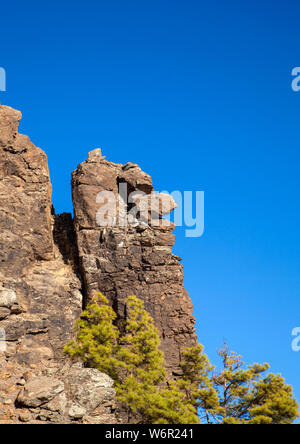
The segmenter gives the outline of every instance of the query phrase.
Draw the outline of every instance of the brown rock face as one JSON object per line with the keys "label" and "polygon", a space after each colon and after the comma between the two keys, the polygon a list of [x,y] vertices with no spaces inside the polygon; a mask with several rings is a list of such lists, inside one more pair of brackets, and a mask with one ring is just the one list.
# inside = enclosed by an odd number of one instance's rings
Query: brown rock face
{"label": "brown rock face", "polygon": [[35,260],[50,260],[53,256],[53,240],[51,234],[51,187],[47,162],[47,158],[44,152],[32,144],[27,136],[17,134],[18,126],[21,119],[21,113],[6,107],[0,107],[0,255],[1,273],[7,275],[21,274],[24,269]]}
{"label": "brown rock face", "polygon": [[70,424],[76,422],[82,424],[113,424],[117,422],[115,414],[116,405],[112,379],[108,376],[95,369],[84,368],[78,363],[72,365],[68,362],[59,367],[54,363],[49,363],[46,367],[40,366],[39,368],[26,370],[15,362],[11,361],[4,365],[0,365],[0,424],[7,423],[24,423],[45,424],[49,423]]}
{"label": "brown rock face", "polygon": [[[171,254],[175,238],[172,232],[174,227],[160,219],[175,208],[174,200],[166,195],[154,195],[151,177],[145,173],[134,163],[124,165],[107,162],[99,149],[91,152],[87,161],[83,162],[72,175],[72,184],[75,224],[70,214],[55,215],[51,202],[51,187],[46,155],[25,136],[17,132],[22,113],[0,105],[0,422],[73,422],[88,423],[115,422],[112,381],[95,370],[69,366],[62,354],[63,347],[73,335],[73,323],[80,315],[83,303],[88,303],[95,291],[101,291],[108,297],[117,313],[120,327],[126,316],[125,297],[134,294],[143,299],[161,334],[162,346],[170,375],[179,374],[180,351],[196,342],[191,301],[183,285],[183,268],[178,257]],[[103,216],[106,212],[112,216],[103,224]],[[111,212],[116,202],[116,213]],[[150,219],[150,202],[152,210]]]}
{"label": "brown rock face", "polygon": [[[145,173],[135,164],[120,165],[109,162],[103,159],[98,149],[89,154],[89,159],[81,164],[72,175],[72,186],[75,220],[75,226],[81,271],[85,283],[86,301],[90,300],[96,291],[100,291],[109,298],[121,321],[126,317],[125,297],[135,294],[145,302],[145,307],[153,317],[161,335],[162,345],[169,371],[175,375],[179,373],[180,350],[194,344],[196,340],[192,310],[192,303],[183,285],[183,268],[178,257],[172,254],[172,247],[176,239],[172,232],[174,228],[171,224],[165,226],[159,218],[162,214],[166,214],[174,208],[174,203],[164,195],[154,220],[149,223],[141,218],[134,225],[122,226],[112,217],[106,227],[99,226],[99,207],[101,210],[101,196],[99,192],[112,192],[118,207],[117,215],[126,213],[132,219],[130,205],[125,202],[128,195],[119,199],[119,189],[127,190],[127,194],[134,192],[143,192],[144,202],[148,201],[153,190],[151,177]],[[105,193],[103,201],[109,210],[115,203],[109,199],[104,202]]]}
{"label": "brown rock face", "polygon": [[[21,119],[21,113],[10,108],[1,106],[0,111],[0,328],[5,330],[6,342],[6,358],[27,364],[45,362],[59,356],[66,341],[71,337],[74,320],[79,316],[82,306],[81,283],[70,264],[66,263],[60,251],[59,245],[55,244],[53,236],[53,225],[58,226],[58,219],[51,215],[52,208],[51,199],[51,187],[46,154],[42,150],[34,146],[27,137],[18,133],[18,126]],[[57,235],[61,245],[63,240]]]}

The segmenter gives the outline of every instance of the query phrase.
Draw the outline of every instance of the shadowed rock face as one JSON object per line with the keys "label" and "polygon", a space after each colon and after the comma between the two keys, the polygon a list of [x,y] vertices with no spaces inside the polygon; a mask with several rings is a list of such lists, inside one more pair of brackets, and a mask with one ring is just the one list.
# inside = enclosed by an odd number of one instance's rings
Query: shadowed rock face
{"label": "shadowed rock face", "polygon": [[[81,271],[85,283],[86,303],[92,298],[96,291],[101,291],[108,297],[118,314],[120,323],[126,316],[125,297],[135,294],[145,302],[145,306],[152,316],[161,334],[162,346],[169,372],[177,375],[179,371],[180,349],[193,345],[196,341],[192,303],[183,285],[183,268],[178,257],[172,254],[172,247],[176,239],[172,233],[174,226],[161,224],[139,224],[135,227],[131,226],[124,227],[116,226],[98,227],[96,220],[96,214],[100,206],[97,202],[98,193],[104,191],[112,191],[117,199],[120,184],[126,184],[128,192],[142,191],[149,197],[153,190],[151,177],[145,173],[135,164],[120,165],[104,160],[97,149],[90,153],[88,160],[79,165],[72,177],[72,187],[75,221],[75,226]],[[163,209],[159,212],[158,217],[169,212]],[[174,208],[174,202],[168,202],[169,210]],[[163,198],[162,209],[167,198]]]}

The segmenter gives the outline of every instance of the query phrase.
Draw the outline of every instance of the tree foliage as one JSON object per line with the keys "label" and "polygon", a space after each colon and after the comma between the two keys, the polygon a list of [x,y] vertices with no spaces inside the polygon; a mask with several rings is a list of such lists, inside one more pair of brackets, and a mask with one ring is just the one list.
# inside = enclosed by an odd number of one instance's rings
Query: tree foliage
{"label": "tree foliage", "polygon": [[80,359],[87,367],[96,368],[112,377],[115,381],[119,379],[119,368],[122,364],[117,361],[116,357],[119,347],[118,343],[119,331],[117,327],[113,324],[117,316],[111,306],[109,306],[108,301],[103,294],[98,293],[87,307],[82,313],[79,319],[76,321],[74,329],[75,333],[75,339],[69,342],[64,348],[64,352],[74,359]]}
{"label": "tree foliage", "polygon": [[183,383],[190,398],[199,409],[202,421],[213,424],[291,424],[299,417],[298,404],[294,398],[291,386],[287,385],[281,375],[270,374],[264,375],[269,368],[269,364],[254,364],[246,367],[240,356],[233,352],[225,345],[219,352],[222,362],[222,372],[214,373],[212,368],[203,352],[202,345],[187,350],[184,354],[182,365],[184,373]]}
{"label": "tree foliage", "polygon": [[195,406],[186,399],[185,395],[175,383],[167,383],[164,357],[160,347],[159,333],[155,326],[152,318],[146,310],[142,301],[134,296],[128,297],[126,301],[127,315],[124,334],[122,336],[114,324],[116,315],[103,295],[99,294],[82,314],[75,327],[76,337],[65,348],[65,352],[74,359],[80,359],[88,366],[93,367],[108,374],[114,379],[117,396],[128,416],[128,421],[152,424],[193,424],[199,422]]}
{"label": "tree foliage", "polygon": [[75,338],[65,346],[65,353],[75,359],[80,359],[89,367],[95,368],[111,376],[114,380],[118,399],[128,416],[128,422],[134,422],[152,424],[197,424],[200,420],[209,424],[289,424],[299,417],[298,405],[293,396],[292,388],[286,384],[281,375],[265,374],[269,368],[268,364],[254,364],[246,367],[240,355],[230,352],[226,345],[219,353],[222,360],[222,370],[217,374],[203,351],[203,346],[199,344],[182,352],[181,368],[183,376],[174,381],[168,381],[163,353],[160,349],[159,333],[150,314],[145,310],[144,303],[134,295],[126,299],[126,321],[122,335],[115,325],[117,316],[105,297],[100,292],[82,313],[75,326]]}

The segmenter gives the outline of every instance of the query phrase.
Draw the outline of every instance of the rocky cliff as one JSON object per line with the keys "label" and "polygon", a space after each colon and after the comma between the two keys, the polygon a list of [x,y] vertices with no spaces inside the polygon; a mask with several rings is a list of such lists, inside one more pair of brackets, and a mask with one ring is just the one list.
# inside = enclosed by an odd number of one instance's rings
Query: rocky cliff
{"label": "rocky cliff", "polygon": [[[129,196],[139,196],[139,191],[145,202],[153,192],[152,179],[136,165],[131,163],[124,165],[111,163],[104,159],[98,149],[90,153],[88,161],[82,162],[72,176],[72,189],[74,208],[75,226],[81,274],[84,280],[85,295],[88,301],[96,291],[102,291],[110,300],[121,321],[126,317],[125,298],[133,293],[145,302],[145,306],[154,319],[161,334],[162,347],[170,373],[178,374],[179,370],[180,350],[195,341],[194,320],[192,316],[192,303],[183,285],[183,268],[178,257],[172,254],[172,247],[176,239],[172,232],[175,227],[171,224],[164,224],[160,217],[175,206],[173,201],[166,195],[160,196],[160,206],[154,219],[133,218],[134,212],[130,212],[131,206]],[[108,190],[116,197],[112,202],[117,203],[121,214],[127,213],[130,217],[122,221],[124,226],[118,222],[113,226],[100,227],[96,215],[100,205],[99,193],[103,192],[103,198]],[[123,197],[119,190],[124,190],[125,194]]]}
{"label": "rocky cliff", "polygon": [[[125,298],[132,293],[143,299],[160,332],[169,372],[175,375],[179,372],[180,349],[195,343],[194,320],[192,316],[192,303],[183,285],[183,271],[180,259],[171,253],[175,239],[172,225],[163,223],[162,216],[174,208],[174,201],[162,195],[153,220],[146,221],[136,215],[134,223],[124,224],[111,221],[103,226],[97,217],[101,208],[101,192],[110,192],[115,197],[119,213],[132,218],[129,195],[142,193],[145,203],[153,194],[152,178],[134,164],[115,164],[104,159],[99,149],[91,152],[87,161],[80,164],[72,176],[72,191],[74,207],[74,221],[69,214],[55,215],[51,201],[51,187],[46,155],[42,150],[33,145],[27,137],[17,132],[21,116],[20,112],[1,105],[0,110],[0,421],[61,422],[114,422],[113,391],[108,377],[96,371],[73,366],[62,358],[63,345],[72,337],[72,328],[82,309],[96,291],[101,291],[108,297],[117,313],[119,324],[126,316]],[[128,194],[120,197],[120,188]]]}

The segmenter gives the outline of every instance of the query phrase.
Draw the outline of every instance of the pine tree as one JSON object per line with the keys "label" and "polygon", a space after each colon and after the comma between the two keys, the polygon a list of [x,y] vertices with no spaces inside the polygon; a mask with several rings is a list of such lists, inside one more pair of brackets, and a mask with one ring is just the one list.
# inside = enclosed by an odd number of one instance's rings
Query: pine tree
{"label": "pine tree", "polygon": [[79,320],[76,321],[74,329],[75,333],[75,339],[69,342],[64,349],[65,354],[69,355],[73,360],[77,359],[82,361],[87,367],[96,368],[112,377],[115,380],[119,380],[120,368],[124,365],[115,358],[119,347],[118,343],[119,331],[117,327],[113,324],[117,317],[113,309],[109,305],[108,301],[103,294],[98,293],[87,307],[82,313]]}
{"label": "pine tree", "polygon": [[214,412],[219,406],[219,398],[211,380],[210,375],[214,368],[211,364],[207,356],[203,353],[204,347],[198,343],[195,347],[187,348],[182,352],[181,361],[181,366],[183,374],[183,377],[177,380],[177,384],[180,390],[184,392],[186,397],[196,408],[198,410],[205,412],[205,418],[208,423],[208,412],[213,410]]}
{"label": "pine tree", "polygon": [[122,336],[114,324],[117,316],[105,297],[100,292],[87,307],[75,325],[75,339],[66,344],[65,353],[75,359],[80,359],[86,366],[96,368],[114,378],[118,399],[127,413],[130,422],[154,424],[197,424],[199,420],[196,411],[200,412],[201,421],[212,424],[292,424],[299,416],[298,407],[291,388],[280,375],[270,374],[263,376],[269,368],[268,364],[255,364],[245,367],[241,357],[225,347],[219,352],[223,365],[222,371],[216,374],[201,345],[186,349],[182,353],[181,365],[183,376],[175,381],[168,381],[165,369],[164,357],[160,347],[159,333],[150,314],[145,310],[144,303],[134,295],[126,299],[127,316]]}
{"label": "pine tree", "polygon": [[125,335],[120,340],[121,345],[118,356],[126,365],[126,376],[122,384],[117,387],[118,399],[126,406],[132,417],[137,418],[139,422],[155,424],[161,424],[198,423],[198,418],[194,406],[185,398],[183,393],[175,383],[170,383],[167,387],[165,364],[163,354],[159,348],[160,344],[159,333],[155,326],[152,318],[145,309],[142,301],[133,295],[127,299],[127,318]]}
{"label": "pine tree", "polygon": [[230,351],[226,345],[219,352],[223,365],[222,371],[218,374],[212,372],[212,368],[203,352],[202,345],[187,350],[183,356],[182,367],[185,375],[180,385],[186,390],[187,395],[201,411],[201,419],[210,424],[292,424],[299,416],[298,405],[293,396],[292,388],[286,384],[283,378],[279,375],[270,374],[264,377],[263,375],[269,368],[268,364],[255,364],[245,367],[242,357]]}
{"label": "pine tree", "polygon": [[121,337],[118,329],[114,325],[116,315],[103,295],[99,294],[86,309],[82,314],[75,327],[75,339],[65,346],[65,351],[71,358],[82,360],[87,366],[95,368],[110,375],[114,379],[117,397],[127,414],[129,422],[135,422],[153,424],[179,424],[198,423],[198,419],[195,406],[187,399],[181,389],[174,383],[168,383],[166,374],[164,357],[160,347],[159,333],[155,326],[152,318],[145,309],[142,301],[135,296],[131,296],[126,300],[127,318],[125,324],[125,332]]}

